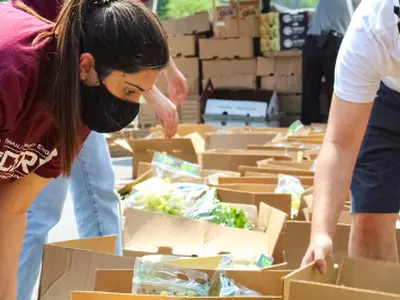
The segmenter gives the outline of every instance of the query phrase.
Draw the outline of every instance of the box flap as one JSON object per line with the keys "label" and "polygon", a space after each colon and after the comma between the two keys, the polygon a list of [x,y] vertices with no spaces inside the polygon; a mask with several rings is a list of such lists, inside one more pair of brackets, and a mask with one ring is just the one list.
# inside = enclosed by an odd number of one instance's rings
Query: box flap
{"label": "box flap", "polygon": [[64,248],[58,245],[45,245],[44,249],[42,270],[39,289],[39,298],[45,300],[70,300],[70,290],[79,290],[86,291],[93,290],[95,278],[95,273],[97,269],[101,269],[112,268],[116,269],[120,268],[125,269],[134,267],[134,258],[119,257],[107,254],[78,249]]}
{"label": "box flap", "polygon": [[290,293],[287,299],[285,296],[285,300],[305,300],[303,299],[312,300],[339,300],[394,300],[400,299],[400,296],[391,294],[387,294],[379,292],[363,290],[351,288],[342,287],[334,285],[310,282],[293,280],[290,285]]}
{"label": "box flap", "polygon": [[275,174],[283,174],[295,176],[299,176],[314,177],[315,173],[310,171],[296,170],[286,170],[271,168],[268,167],[260,168],[252,166],[247,166],[241,165],[243,166],[239,166],[239,171],[243,173],[246,172],[253,172]]}
{"label": "box flap", "polygon": [[[282,278],[290,273],[290,271],[281,270],[271,271],[256,271],[226,271],[227,276],[228,276],[240,284],[248,288],[262,293],[263,295],[280,296],[275,299],[281,299],[282,291],[282,286],[281,282]],[[95,290],[97,291],[117,293],[131,293],[132,286],[133,270],[98,270],[96,276],[96,281]],[[210,271],[208,275],[212,275],[213,271]],[[205,299],[202,296],[201,299]],[[190,299],[189,297],[184,299]]]}
{"label": "box flap", "polygon": [[134,153],[143,152],[150,152],[154,151],[163,152],[167,152],[168,154],[181,153],[195,153],[195,149],[192,140],[189,138],[174,138],[168,143],[163,139],[151,139],[135,140],[129,141],[129,145],[130,145]]}
{"label": "box flap", "polygon": [[[268,238],[265,233],[225,227],[201,220],[196,220],[179,217],[169,216],[129,208],[125,210],[125,224],[124,233],[125,249],[135,251],[142,250],[155,252],[160,247],[168,247],[173,249],[173,253],[177,254],[201,256],[217,255],[221,253],[231,253],[239,258],[245,258],[251,255],[255,255],[268,252]],[[247,245],[252,244],[251,250]]]}
{"label": "box flap", "polygon": [[286,220],[288,219],[288,215],[285,213],[264,203],[260,203],[260,207],[259,212],[257,224],[257,229],[267,233],[269,241],[268,248],[268,255],[273,256],[274,251],[280,235],[285,225]]}
{"label": "box flap", "polygon": [[205,151],[205,139],[197,132],[193,132],[185,136],[185,138],[189,138],[192,142],[192,144],[194,148],[196,153],[201,153]]}
{"label": "box flap", "polygon": [[[219,177],[219,184],[270,184],[277,185],[278,183],[278,176],[247,176],[245,177]],[[299,176],[300,181],[302,182],[303,186],[312,186],[313,184],[313,178]]]}
{"label": "box flap", "polygon": [[61,247],[64,248],[75,249],[86,250],[95,252],[104,253],[115,255],[116,251],[117,235],[112,235],[110,236],[100,237],[81,239],[64,241],[48,244],[48,245]]}
{"label": "box flap", "polygon": [[332,262],[328,262],[328,269],[326,274],[322,275],[317,269],[316,265],[313,263],[305,267],[295,271],[288,275],[283,278],[284,296],[284,300],[288,300],[290,292],[290,285],[292,280],[298,280],[314,282],[325,283],[329,283],[334,284],[336,279],[337,274],[335,270]]}
{"label": "box flap", "polygon": [[344,259],[342,264],[338,279],[338,285],[343,285],[348,287],[378,291],[382,292],[400,294],[400,287],[399,283],[400,273],[400,266],[397,264],[375,261],[371,260],[351,258],[348,257]]}

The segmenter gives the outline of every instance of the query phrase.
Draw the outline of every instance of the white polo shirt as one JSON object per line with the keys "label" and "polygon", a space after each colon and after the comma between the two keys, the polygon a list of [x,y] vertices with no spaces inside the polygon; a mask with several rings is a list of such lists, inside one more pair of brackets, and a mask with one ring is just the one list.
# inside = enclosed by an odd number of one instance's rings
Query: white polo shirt
{"label": "white polo shirt", "polygon": [[375,97],[381,81],[395,91],[400,92],[400,35],[397,24],[400,21],[394,12],[394,7],[399,5],[399,0],[362,0],[354,14],[341,46],[337,60],[335,75],[335,84],[334,89],[337,96],[344,100],[352,102],[365,103],[373,101]]}

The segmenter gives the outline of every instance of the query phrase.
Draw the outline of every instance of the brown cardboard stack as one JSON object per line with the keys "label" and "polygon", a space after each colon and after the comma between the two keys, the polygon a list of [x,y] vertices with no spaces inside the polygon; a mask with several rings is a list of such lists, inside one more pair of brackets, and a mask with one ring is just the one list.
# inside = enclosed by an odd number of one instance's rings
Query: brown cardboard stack
{"label": "brown cardboard stack", "polygon": [[291,94],[301,93],[302,58],[300,51],[293,51],[289,52],[272,53],[265,57],[257,57],[257,75],[261,77],[261,88],[282,93]]}
{"label": "brown cardboard stack", "polygon": [[[208,12],[201,12],[194,15],[178,19],[173,19],[161,22],[168,35],[168,41],[170,49],[170,54],[179,70],[180,70],[187,80],[189,96],[184,105],[179,110],[180,121],[186,123],[198,123],[200,120],[200,108],[199,104],[200,84],[200,70],[198,54],[198,39],[200,35],[210,32],[211,28],[210,18]],[[156,124],[157,121],[155,116],[150,109],[144,108],[141,119],[152,125]],[[165,76],[161,75],[156,84],[162,93],[168,96],[168,85]],[[140,121],[141,125],[144,122]]]}
{"label": "brown cardboard stack", "polygon": [[259,36],[259,23],[260,7],[257,1],[230,1],[229,5],[217,7],[214,0],[214,21],[213,25],[214,29],[214,37],[210,39],[202,39],[199,41],[200,53],[200,59],[202,60],[203,74],[203,87],[210,78],[215,88],[246,88],[253,89],[257,88],[253,38]]}

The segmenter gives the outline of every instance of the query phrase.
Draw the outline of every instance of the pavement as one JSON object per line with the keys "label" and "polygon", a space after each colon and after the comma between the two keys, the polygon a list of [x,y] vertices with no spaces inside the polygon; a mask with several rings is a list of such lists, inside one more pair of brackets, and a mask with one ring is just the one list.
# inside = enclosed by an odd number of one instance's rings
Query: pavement
{"label": "pavement", "polygon": [[[77,229],[72,200],[70,193],[68,193],[62,216],[60,222],[50,231],[49,236],[49,242],[57,242],[62,240],[66,240],[77,239],[78,237]],[[132,175],[132,162],[131,158],[117,158],[112,160],[114,169],[117,182],[131,179]],[[35,292],[34,290],[34,295],[37,295],[37,286]],[[32,300],[37,298],[34,296]]]}

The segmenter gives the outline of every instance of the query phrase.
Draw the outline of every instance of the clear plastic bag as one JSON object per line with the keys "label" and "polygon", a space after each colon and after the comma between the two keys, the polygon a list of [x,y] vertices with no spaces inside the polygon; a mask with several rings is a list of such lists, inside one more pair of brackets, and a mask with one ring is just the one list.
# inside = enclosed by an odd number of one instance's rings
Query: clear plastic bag
{"label": "clear plastic bag", "polygon": [[292,217],[297,214],[300,206],[300,199],[301,195],[304,191],[304,189],[299,179],[298,178],[293,176],[280,174],[279,176],[277,188],[275,189],[275,193],[290,194],[292,195],[291,199],[291,203],[292,211],[291,210]]}
{"label": "clear plastic bag", "polygon": [[218,271],[213,277],[210,283],[210,289],[209,296],[214,297],[221,297],[244,296],[261,296],[261,293],[249,289],[239,284],[235,283],[235,281],[226,276],[225,272]]}
{"label": "clear plastic bag", "polygon": [[155,295],[189,297],[205,297],[209,295],[209,277],[206,273],[199,271],[188,269],[179,268],[172,265],[148,261],[140,258],[136,258],[132,288],[132,293],[134,294]]}
{"label": "clear plastic bag", "polygon": [[159,152],[156,152],[153,157],[152,164],[152,170],[153,176],[161,179],[166,180],[171,183],[178,182],[201,182],[200,172],[200,168],[198,164],[194,164]]}
{"label": "clear plastic bag", "polygon": [[184,217],[209,221],[220,225],[234,228],[238,228],[251,230],[255,227],[250,221],[247,216],[246,212],[241,209],[231,207],[224,203],[221,203],[217,197],[215,188],[211,188],[202,198],[198,200],[196,204],[190,209],[184,213]]}

